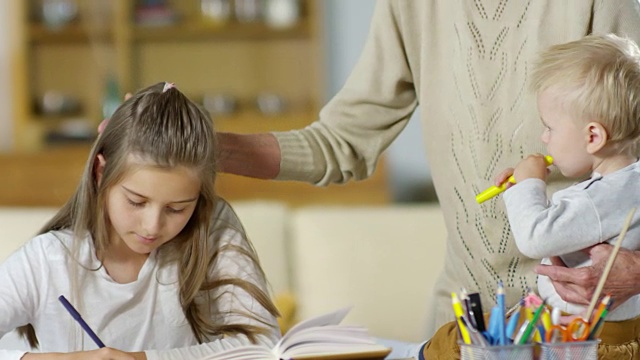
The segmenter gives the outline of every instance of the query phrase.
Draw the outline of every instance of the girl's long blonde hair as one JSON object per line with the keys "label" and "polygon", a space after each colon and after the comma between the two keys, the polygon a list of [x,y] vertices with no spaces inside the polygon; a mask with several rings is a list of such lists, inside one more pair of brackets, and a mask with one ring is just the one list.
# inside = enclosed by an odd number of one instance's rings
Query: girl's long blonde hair
{"label": "girl's long blonde hair", "polygon": [[[216,138],[211,119],[205,112],[174,87],[159,83],[140,91],[122,104],[113,115],[93,146],[79,185],[71,198],[51,220],[41,229],[40,233],[64,229],[71,229],[76,240],[91,237],[99,258],[109,246],[110,223],[106,210],[106,197],[109,189],[120,181],[127,168],[127,157],[132,154],[156,166],[167,168],[183,166],[196,170],[200,176],[201,190],[194,213],[182,231],[171,241],[160,247],[158,254],[163,264],[174,262],[179,270],[179,301],[196,339],[202,344],[209,336],[243,334],[255,342],[256,335],[269,333],[267,321],[245,313],[240,315],[249,316],[266,326],[254,326],[243,324],[215,324],[208,303],[206,311],[197,305],[196,297],[211,299],[207,294],[211,290],[227,285],[239,286],[251,295],[275,317],[279,314],[266,292],[252,283],[238,278],[212,278],[210,269],[222,251],[235,251],[238,256],[246,256],[254,262],[263,280],[264,276],[248,240],[245,248],[228,244],[212,251],[209,238],[218,234],[213,217],[217,199],[214,190],[216,174]],[[29,324],[18,329],[22,336],[26,337],[32,347],[37,349],[38,343],[33,326]],[[97,181],[95,171],[98,155],[103,155],[106,161],[101,181]]]}

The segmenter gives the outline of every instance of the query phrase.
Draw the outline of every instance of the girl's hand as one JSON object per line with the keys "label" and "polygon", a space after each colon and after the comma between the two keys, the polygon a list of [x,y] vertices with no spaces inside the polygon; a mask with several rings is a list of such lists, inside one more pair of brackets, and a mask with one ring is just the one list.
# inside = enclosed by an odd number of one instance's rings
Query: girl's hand
{"label": "girl's hand", "polygon": [[146,356],[143,352],[137,353],[128,353],[115,349],[107,347],[95,350],[69,353],[28,353],[23,356],[21,360],[97,360],[146,360]]}
{"label": "girl's hand", "polygon": [[548,169],[548,165],[543,154],[534,154],[528,156],[524,159],[520,161],[513,172],[516,183],[524,180],[530,178],[536,178],[542,180],[546,182],[547,175],[549,174],[550,170]]}

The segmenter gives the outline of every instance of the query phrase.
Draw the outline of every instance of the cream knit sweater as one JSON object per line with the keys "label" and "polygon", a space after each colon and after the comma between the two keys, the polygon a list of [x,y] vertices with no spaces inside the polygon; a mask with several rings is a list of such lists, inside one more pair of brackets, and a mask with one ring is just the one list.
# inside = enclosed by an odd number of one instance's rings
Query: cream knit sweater
{"label": "cream knit sweater", "polygon": [[[435,326],[454,319],[451,309],[450,293],[464,288],[482,293],[485,311],[493,307],[495,289],[500,279],[505,283],[508,305],[513,305],[536,281],[532,268],[538,261],[523,257],[515,246],[501,199],[494,199],[479,206],[475,201],[475,194],[492,184],[493,177],[501,170],[514,165],[526,154],[545,151],[540,136],[542,131],[534,96],[529,90],[527,79],[537,52],[550,45],[575,40],[589,33],[615,33],[640,40],[640,18],[637,0],[378,0],[368,40],[358,63],[344,87],[321,111],[319,120],[303,130],[276,134],[282,153],[280,179],[308,181],[320,185],[366,178],[374,171],[379,156],[405,127],[416,106],[421,106],[422,122],[429,164],[448,230],[446,267],[437,287]],[[550,187],[567,186],[554,181],[552,175]],[[431,240],[429,234],[421,234],[426,242]]]}

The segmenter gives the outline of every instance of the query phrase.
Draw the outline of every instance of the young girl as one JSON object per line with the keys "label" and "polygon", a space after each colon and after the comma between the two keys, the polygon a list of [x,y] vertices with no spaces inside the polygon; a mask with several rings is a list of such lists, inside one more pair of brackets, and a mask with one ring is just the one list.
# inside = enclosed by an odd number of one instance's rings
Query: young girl
{"label": "young girl", "polygon": [[[194,359],[229,348],[255,343],[271,347],[278,338],[277,311],[268,296],[263,272],[238,220],[230,206],[214,194],[216,139],[211,120],[200,108],[169,83],[160,83],[139,92],[119,107],[94,145],[81,181],[74,195],[36,237],[23,246],[0,266],[0,337],[17,327],[34,348],[39,344],[39,353],[0,350],[0,359]],[[65,296],[106,346],[100,349],[57,299]]]}

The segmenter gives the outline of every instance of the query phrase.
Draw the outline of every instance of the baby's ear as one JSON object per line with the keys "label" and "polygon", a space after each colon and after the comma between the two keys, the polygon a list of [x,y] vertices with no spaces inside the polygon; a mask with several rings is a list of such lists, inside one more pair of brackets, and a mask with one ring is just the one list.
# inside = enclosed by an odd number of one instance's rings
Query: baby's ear
{"label": "baby's ear", "polygon": [[100,185],[106,164],[106,160],[102,154],[98,154],[94,163],[94,175],[97,181],[97,185],[99,186]]}
{"label": "baby's ear", "polygon": [[609,138],[608,133],[604,126],[598,122],[591,122],[587,124],[587,153],[594,154],[603,148],[607,143]]}

